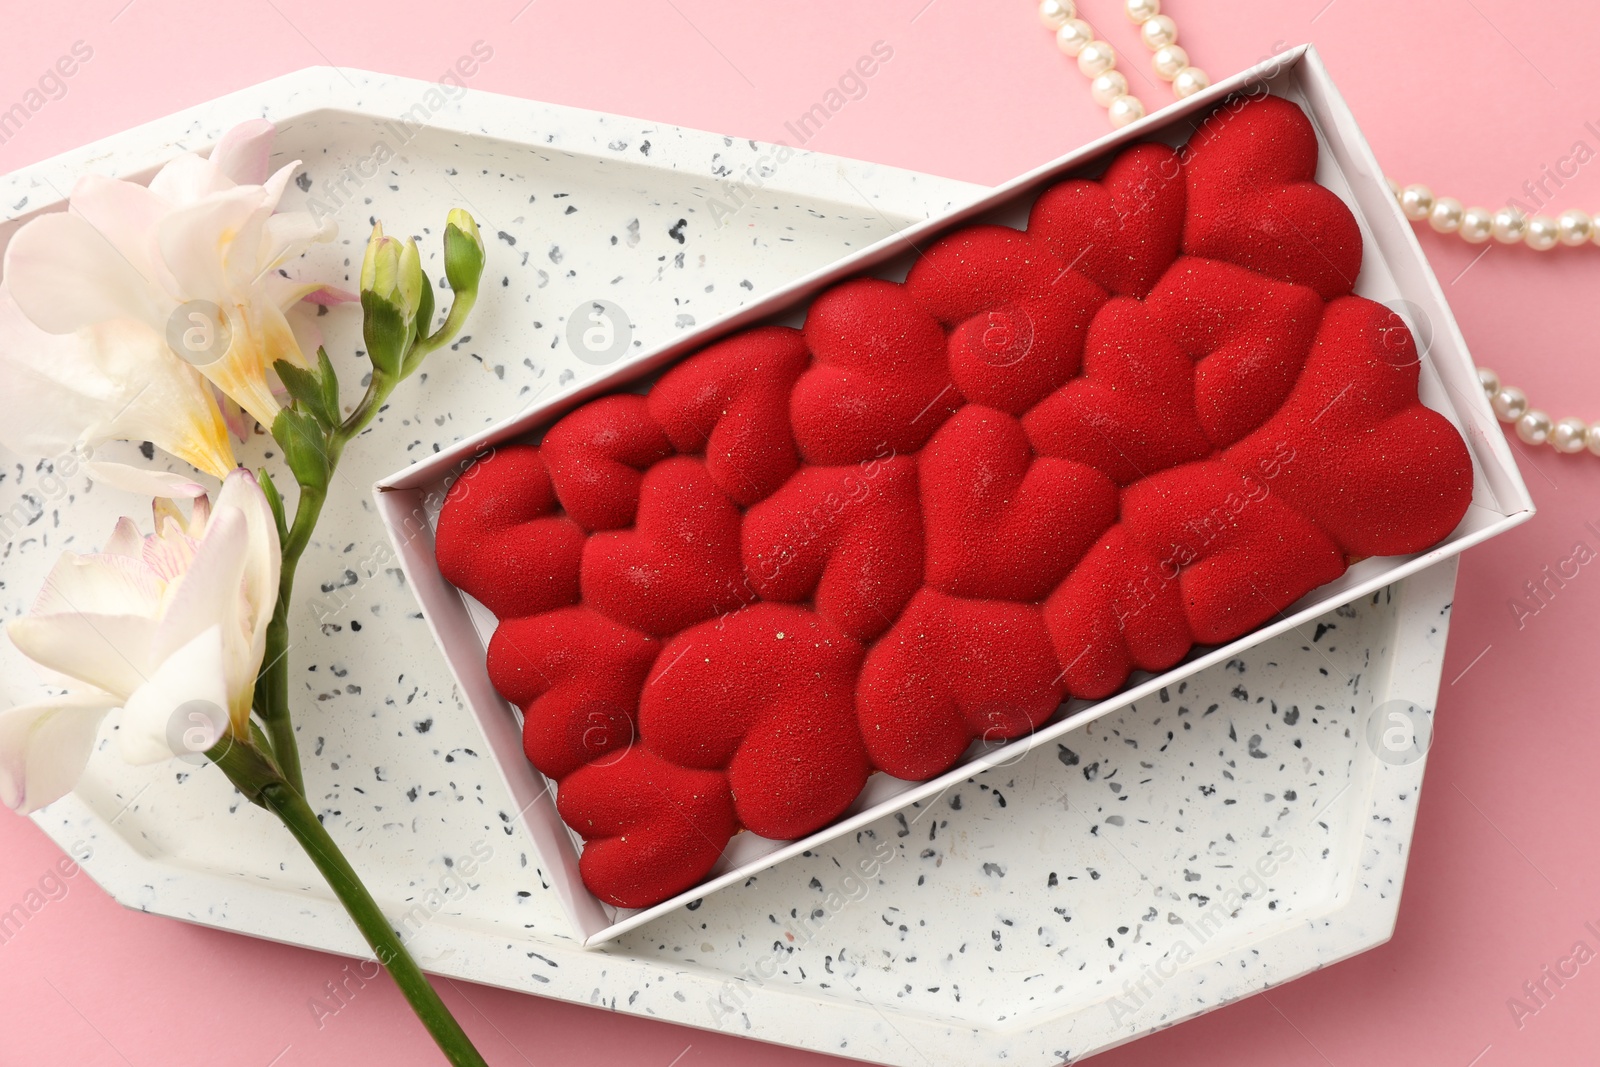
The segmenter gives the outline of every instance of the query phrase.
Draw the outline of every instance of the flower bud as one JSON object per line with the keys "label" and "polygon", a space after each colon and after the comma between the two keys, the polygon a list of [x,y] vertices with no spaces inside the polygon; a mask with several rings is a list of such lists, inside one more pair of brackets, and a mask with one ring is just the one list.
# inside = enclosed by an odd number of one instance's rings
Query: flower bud
{"label": "flower bud", "polygon": [[423,274],[419,249],[415,240],[409,240],[401,247],[398,258],[396,286],[397,300],[407,321],[414,322],[422,299],[422,293],[427,284]]}
{"label": "flower bud", "polygon": [[366,247],[360,275],[360,289],[364,291],[374,289],[377,276],[377,262],[379,250],[385,245],[386,239],[384,235],[381,222],[377,222],[374,226]]}
{"label": "flower bud", "polygon": [[364,314],[363,329],[369,356],[375,368],[395,376],[401,375],[405,357],[415,341],[416,320],[424,301],[424,290],[428,283],[422,271],[420,253],[414,241],[404,241],[384,235],[379,223],[374,228],[366,250],[361,273],[361,298]]}
{"label": "flower bud", "polygon": [[455,207],[448,213],[444,239],[445,271],[450,288],[456,293],[475,292],[484,267],[485,251],[476,222],[468,212]]}
{"label": "flower bud", "polygon": [[361,273],[361,288],[363,292],[370,292],[393,305],[407,324],[413,322],[422,299],[422,290],[425,284],[421,264],[420,253],[414,240],[403,241],[383,234],[380,224],[376,225],[366,250]]}

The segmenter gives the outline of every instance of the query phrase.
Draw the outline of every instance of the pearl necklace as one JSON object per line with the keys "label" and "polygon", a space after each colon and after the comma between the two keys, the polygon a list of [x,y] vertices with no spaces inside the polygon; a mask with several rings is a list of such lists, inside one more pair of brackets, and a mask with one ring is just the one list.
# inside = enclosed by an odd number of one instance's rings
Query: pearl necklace
{"label": "pearl necklace", "polygon": [[[1405,217],[1414,222],[1426,222],[1440,234],[1456,234],[1469,243],[1478,245],[1492,238],[1503,244],[1523,244],[1541,253],[1559,245],[1575,247],[1590,243],[1600,244],[1600,217],[1573,208],[1554,218],[1543,215],[1528,216],[1509,206],[1492,213],[1481,207],[1467,207],[1452,197],[1436,197],[1430,188],[1419,183],[1402,187],[1390,178],[1389,185]],[[1127,77],[1116,68],[1118,54],[1078,14],[1075,0],[1039,0],[1040,21],[1055,34],[1060,51],[1076,59],[1081,73],[1091,79],[1090,96],[1106,110],[1111,124],[1119,129],[1145,116],[1145,105],[1131,93]],[[1572,416],[1555,422],[1545,411],[1531,408],[1522,390],[1502,383],[1498,375],[1488,368],[1478,368],[1479,380],[1499,421],[1512,425],[1518,438],[1529,445],[1549,445],[1559,453],[1573,454],[1586,450],[1600,457],[1600,421],[1593,425]],[[1209,87],[1208,75],[1190,64],[1186,50],[1177,44],[1178,30],[1172,17],[1160,13],[1160,0],[1124,0],[1124,10],[1151,52],[1154,70],[1180,100]]]}
{"label": "pearl necklace", "polygon": [[[1096,36],[1091,24],[1077,16],[1075,0],[1041,0],[1038,13],[1044,25],[1055,32],[1057,45],[1064,54],[1076,58],[1081,73],[1092,79],[1090,90],[1094,101],[1107,109],[1112,126],[1119,128],[1145,116],[1144,104],[1130,93],[1127,77],[1116,69],[1117,54],[1110,44]],[[1129,19],[1139,27],[1141,39],[1152,52],[1152,63],[1158,76],[1169,83],[1180,100],[1209,87],[1209,77],[1198,68],[1190,65],[1186,51],[1177,44],[1178,31],[1174,20],[1159,12],[1159,0],[1126,0],[1125,7]]]}

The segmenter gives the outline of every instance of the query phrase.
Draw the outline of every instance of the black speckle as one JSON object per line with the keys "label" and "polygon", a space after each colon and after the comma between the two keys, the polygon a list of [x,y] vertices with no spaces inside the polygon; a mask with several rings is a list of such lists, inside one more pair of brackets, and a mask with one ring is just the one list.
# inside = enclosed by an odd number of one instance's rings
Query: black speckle
{"label": "black speckle", "polygon": [[699,898],[690,902],[685,906],[687,910],[692,911],[698,910],[703,901],[703,898]]}
{"label": "black speckle", "polygon": [[644,140],[639,147],[641,154],[648,156],[651,146],[651,142],[648,140]]}
{"label": "black speckle", "polygon": [[303,171],[296,175],[295,180],[296,184],[301,191],[305,192],[309,192],[312,184],[312,180],[308,172]]}
{"label": "black speckle", "polygon": [[515,246],[516,240],[514,236],[503,230],[497,232],[498,238],[511,246]]}
{"label": "black speckle", "polygon": [[1293,705],[1283,712],[1283,720],[1286,725],[1295,725],[1300,717],[1300,710],[1297,705]]}
{"label": "black speckle", "polygon": [[1335,624],[1319,623],[1318,622],[1313,639],[1313,643],[1320,641],[1327,631],[1336,628]]}
{"label": "black speckle", "polygon": [[686,238],[683,231],[687,224],[687,219],[680,218],[677,223],[668,229],[668,235],[681,244],[686,243]]}
{"label": "black speckle", "polygon": [[433,724],[433,718],[428,718],[414,723],[414,730],[420,734],[424,734],[430,731]]}
{"label": "black speckle", "polygon": [[153,460],[154,456],[154,447],[152,442],[146,441],[139,444],[139,450],[142,456],[147,460]]}
{"label": "black speckle", "polygon": [[351,620],[350,626],[352,631],[359,632],[362,630],[362,626],[360,622],[356,620]]}
{"label": "black speckle", "polygon": [[990,862],[985,862],[982,866],[983,872],[987,875],[1003,878],[1007,872],[1004,867],[998,864]]}
{"label": "black speckle", "polygon": [[1058,743],[1058,758],[1063,765],[1069,767],[1078,765],[1080,761],[1080,757],[1073,751],[1065,746]]}
{"label": "black speckle", "polygon": [[1247,746],[1248,753],[1252,758],[1261,759],[1267,758],[1267,754],[1261,749],[1262,737],[1258,734],[1250,736]]}
{"label": "black speckle", "polygon": [[1047,887],[1051,888],[1056,887],[1060,884],[1056,872],[1050,872],[1047,881]]}

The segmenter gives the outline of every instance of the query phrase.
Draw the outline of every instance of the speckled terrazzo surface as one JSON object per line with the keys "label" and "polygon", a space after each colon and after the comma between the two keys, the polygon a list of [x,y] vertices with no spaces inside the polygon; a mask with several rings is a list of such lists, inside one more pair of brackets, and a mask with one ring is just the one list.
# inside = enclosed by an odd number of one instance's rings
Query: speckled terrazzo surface
{"label": "speckled terrazzo surface", "polygon": [[[970,185],[804,155],[770,168],[746,207],[711,212],[768,146],[475,94],[430,113],[431,129],[412,134],[389,121],[418,104],[426,86],[357,72],[308,71],[12,176],[0,191],[13,219],[56,198],[78,169],[137,171],[262,110],[283,123],[278,158],[307,160],[302,200],[343,190],[342,243],[316,251],[303,273],[346,278],[371,216],[434,247],[445,206],[464,204],[492,236],[485,294],[467,339],[432,360],[349,451],[320,535],[302,564],[292,668],[311,799],[430,970],[885,1063],[1058,1062],[1135,1036],[1381,942],[1391,929],[1423,764],[1382,764],[1363,741],[1367,709],[1398,696],[1432,706],[1454,573],[1450,562],[1349,607],[916,807],[587,953],[576,946],[389,549],[369,497],[370,482],[568,383],[603,371],[567,344],[568,315],[599,298],[625,310],[635,351],[660,342],[913,221],[977,194]],[[361,945],[311,868],[263,814],[239,803],[214,768],[127,769],[102,752],[78,792],[38,818],[59,841],[91,840],[90,874],[126,905],[230,929],[355,954]],[[24,609],[57,551],[97,546],[133,498],[50,476],[50,467],[2,456],[0,513],[20,516],[4,548],[0,600],[8,617]],[[324,320],[346,380],[354,380],[355,320],[337,313]],[[364,182],[339,179],[385,138],[399,153]],[[22,700],[26,676],[7,647],[8,700]]]}

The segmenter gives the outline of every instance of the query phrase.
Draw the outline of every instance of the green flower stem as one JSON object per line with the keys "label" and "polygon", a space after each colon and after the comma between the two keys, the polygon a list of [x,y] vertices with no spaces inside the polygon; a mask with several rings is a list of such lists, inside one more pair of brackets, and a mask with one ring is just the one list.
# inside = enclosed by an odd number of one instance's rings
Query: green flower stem
{"label": "green flower stem", "polygon": [[276,814],[318,868],[363,935],[379,963],[389,972],[411,1007],[453,1067],[487,1067],[483,1059],[405,947],[400,938],[304,797],[290,785],[270,756],[254,746],[230,736],[207,753],[246,797]]}
{"label": "green flower stem", "polygon": [[[384,371],[374,364],[364,396],[344,421],[326,432],[326,437],[316,443],[327,460],[327,477],[315,485],[301,484],[293,519],[281,548],[282,561],[275,611],[267,629],[263,667],[257,678],[254,707],[264,726],[271,752],[284,778],[297,794],[305,795],[303,772],[289,704],[288,652],[290,647],[289,615],[297,566],[310,541],[327,498],[327,485],[347,444],[367,427],[399,383],[419,366],[424,357],[449,342],[462,328],[477,299],[477,275],[472,276],[472,284],[456,291],[444,323],[432,335],[413,339],[400,361],[401,371],[397,374]],[[326,355],[319,352],[319,360],[326,364]]]}
{"label": "green flower stem", "polygon": [[[263,666],[257,682],[257,709],[265,725],[273,753],[286,781],[301,795],[305,793],[302,767],[288,701],[289,611],[298,562],[308,546],[328,495],[326,486],[301,486],[290,531],[281,548],[282,560],[276,607],[268,626]],[[351,415],[328,436],[325,447],[330,472],[336,469],[345,445],[366,428],[398,383],[393,378],[374,372],[363,398]]]}
{"label": "green flower stem", "polygon": [[445,321],[437,331],[430,335],[419,339],[405,359],[403,366],[405,374],[409,374],[428,355],[453,339],[463,327],[475,304],[478,293],[475,287],[454,294],[452,304]]}

